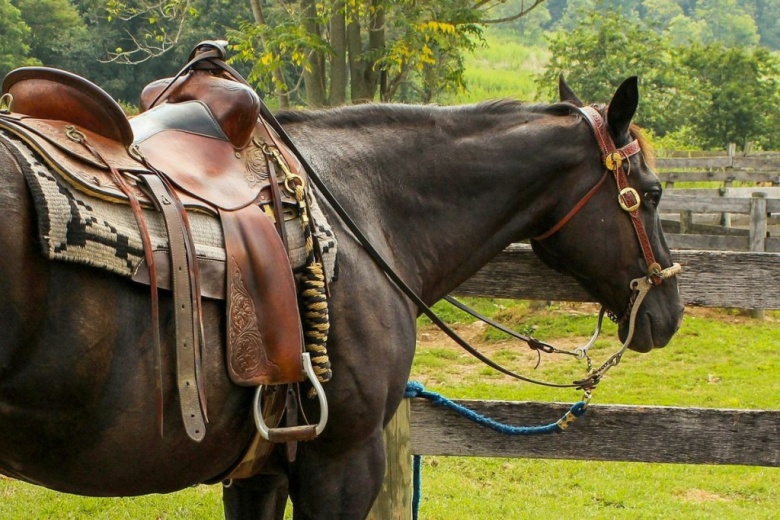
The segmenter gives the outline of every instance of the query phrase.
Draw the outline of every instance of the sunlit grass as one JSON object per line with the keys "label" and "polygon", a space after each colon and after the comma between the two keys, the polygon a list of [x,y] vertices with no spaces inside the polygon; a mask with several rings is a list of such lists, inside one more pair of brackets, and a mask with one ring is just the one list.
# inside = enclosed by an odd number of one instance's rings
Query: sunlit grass
{"label": "sunlit grass", "polygon": [[465,87],[463,91],[448,96],[441,100],[442,104],[464,104],[493,99],[510,98],[525,101],[534,101],[537,90],[533,77],[543,70],[549,58],[548,50],[540,47],[526,47],[507,37],[487,31],[485,37],[487,45],[479,48],[466,58]]}
{"label": "sunlit grass", "polygon": [[[701,519],[775,519],[780,508],[780,472],[777,468],[489,458],[427,457],[423,459],[423,497],[421,518],[434,519],[466,518],[473,519],[513,518],[644,519],[670,518]],[[735,310],[691,311],[669,347],[646,354],[627,353],[620,365],[611,370],[594,394],[595,403],[755,409],[780,409],[777,397],[780,393],[780,312],[769,312],[765,321],[754,320]],[[576,391],[551,389],[515,382],[491,369],[462,364],[459,370],[430,370],[425,363],[428,348],[419,349],[411,378],[424,383],[426,388],[452,398],[575,402],[580,396]],[[570,303],[531,311],[528,302],[509,303],[501,300],[494,312],[516,327],[535,327],[535,334],[548,341],[581,344],[591,332],[587,324],[595,324],[595,315],[586,316]],[[522,343],[489,342],[482,345],[496,361],[539,379],[566,382],[584,373],[584,367],[566,359],[544,359],[538,370],[533,369],[536,359]],[[620,346],[614,338],[595,347],[594,358],[601,362]],[[429,350],[441,351],[442,346],[434,345]]]}

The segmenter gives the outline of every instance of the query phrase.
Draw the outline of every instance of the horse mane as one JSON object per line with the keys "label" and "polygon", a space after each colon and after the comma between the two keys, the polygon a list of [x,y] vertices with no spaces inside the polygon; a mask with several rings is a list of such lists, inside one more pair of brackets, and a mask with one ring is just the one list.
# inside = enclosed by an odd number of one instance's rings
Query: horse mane
{"label": "horse mane", "polygon": [[421,119],[432,118],[437,114],[465,114],[489,116],[523,113],[530,113],[560,115],[572,114],[572,106],[564,103],[548,104],[532,104],[510,99],[497,99],[474,104],[450,106],[430,105],[417,105],[394,103],[372,103],[356,105],[349,105],[336,108],[309,110],[282,110],[275,114],[281,124],[308,124],[317,126],[340,127],[362,126],[368,124],[399,122],[419,123]]}
{"label": "horse mane", "polygon": [[655,161],[656,157],[655,151],[651,144],[644,133],[641,127],[633,123],[630,126],[631,135],[637,140],[643,155],[645,161],[649,167],[654,168],[656,163]]}
{"label": "horse mane", "polygon": [[[539,103],[528,103],[508,98],[484,101],[474,104],[449,106],[431,105],[418,105],[395,103],[371,103],[356,105],[347,105],[335,108],[310,110],[282,110],[275,114],[281,124],[306,124],[319,127],[338,128],[357,128],[371,125],[391,123],[402,123],[419,124],[421,120],[432,119],[437,111],[442,113],[459,114],[469,113],[478,116],[492,116],[522,113],[562,116],[579,115],[577,108],[570,103],[560,102],[551,104]],[[640,127],[632,122],[630,129],[631,135],[638,141],[644,157],[649,166],[653,167],[655,163],[655,153]],[[599,107],[602,112],[604,107]]]}

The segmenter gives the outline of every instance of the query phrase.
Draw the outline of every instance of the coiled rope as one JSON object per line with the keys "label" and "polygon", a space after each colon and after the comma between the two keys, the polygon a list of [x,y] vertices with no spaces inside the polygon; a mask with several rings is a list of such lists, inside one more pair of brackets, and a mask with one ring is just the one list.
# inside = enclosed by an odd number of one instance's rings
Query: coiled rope
{"label": "coiled rope", "polygon": [[[301,320],[303,330],[305,349],[310,354],[314,372],[319,382],[324,383],[329,381],[333,375],[326,347],[329,329],[329,317],[325,274],[322,262],[317,257],[309,213],[305,181],[303,177],[292,172],[278,148],[274,147],[267,147],[264,152],[274,160],[284,174],[284,187],[287,192],[294,196],[298,207],[298,213],[305,242],[306,257],[303,272],[300,278],[299,293],[302,307]],[[309,393],[310,398],[316,396],[316,391],[312,388]]]}

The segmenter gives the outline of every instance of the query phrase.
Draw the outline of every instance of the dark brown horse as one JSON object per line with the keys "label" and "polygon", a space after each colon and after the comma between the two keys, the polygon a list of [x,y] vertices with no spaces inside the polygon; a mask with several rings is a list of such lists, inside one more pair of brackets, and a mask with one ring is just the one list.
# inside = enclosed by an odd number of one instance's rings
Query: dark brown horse
{"label": "dark brown horse", "polygon": [[[18,164],[0,140],[0,254],[0,473],[57,490],[84,495],[117,496],[170,492],[219,478],[240,458],[255,429],[250,413],[253,390],[231,384],[220,351],[224,337],[223,306],[210,301],[204,308],[207,340],[212,352],[205,367],[210,421],[205,439],[198,444],[187,438],[180,420],[170,351],[164,357],[166,392],[165,435],[161,437],[155,420],[155,380],[148,289],[121,278],[80,265],[45,261],[36,243],[34,210]],[[562,82],[562,104],[531,106],[508,101],[453,108],[369,105],[334,110],[280,114],[281,123],[321,178],[395,270],[429,304],[450,292],[513,241],[542,235],[565,217],[601,179],[605,169],[595,134],[574,105],[580,103]],[[299,444],[296,462],[288,464],[281,450],[268,466],[268,474],[236,482],[224,492],[227,517],[239,519],[278,518],[289,495],[297,518],[364,518],[380,488],[384,472],[383,425],[392,417],[402,397],[415,350],[415,321],[419,311],[390,281],[326,206],[339,243],[339,280],[331,286],[332,325],[329,346],[334,376],[325,388],[330,406],[330,421],[319,439]],[[618,204],[615,182],[606,182],[556,233],[533,244],[543,260],[575,277],[593,297],[619,317],[624,314],[631,296],[630,280],[646,276],[647,264],[631,222]],[[642,352],[666,345],[679,326],[682,310],[674,278],[653,287],[639,308],[630,348]],[[662,188],[640,151],[626,160],[630,184],[641,197],[638,215],[656,261],[665,268],[671,264],[656,210]],[[617,91],[606,113],[609,134],[619,148],[634,139],[630,124],[638,102],[637,81],[630,78]],[[173,343],[172,305],[163,295],[160,304],[165,347]],[[316,401],[310,402],[309,416],[317,417]]]}

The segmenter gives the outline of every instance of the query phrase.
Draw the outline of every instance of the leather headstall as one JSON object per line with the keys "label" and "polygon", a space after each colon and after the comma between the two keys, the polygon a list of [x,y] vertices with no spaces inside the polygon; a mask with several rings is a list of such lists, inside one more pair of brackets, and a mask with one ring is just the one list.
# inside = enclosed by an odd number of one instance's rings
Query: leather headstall
{"label": "leather headstall", "polygon": [[629,170],[624,169],[624,163],[642,150],[638,140],[634,139],[623,147],[618,148],[609,133],[605,119],[595,107],[591,106],[577,107],[593,131],[599,146],[602,161],[606,169],[604,174],[593,188],[560,220],[551,228],[543,234],[536,236],[533,240],[543,240],[550,237],[558,231],[575,216],[600,189],[604,184],[610,171],[614,176],[618,191],[618,202],[621,207],[629,216],[636,234],[642,253],[648,268],[647,275],[655,285],[662,283],[664,279],[660,275],[662,269],[659,263],[655,259],[651,244],[638,210],[641,206],[641,198],[637,190],[630,186],[628,180]]}

